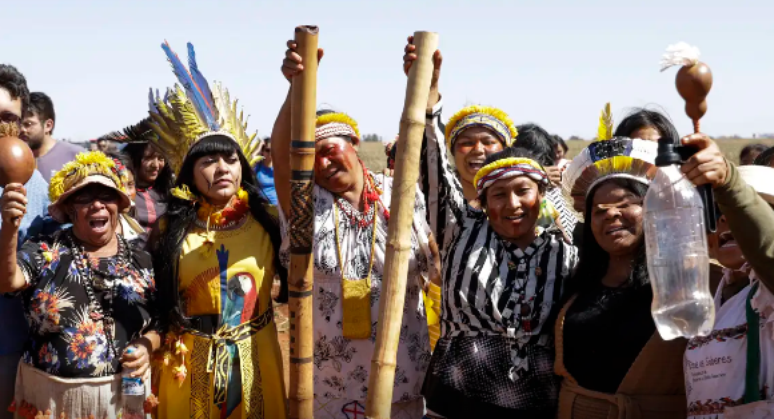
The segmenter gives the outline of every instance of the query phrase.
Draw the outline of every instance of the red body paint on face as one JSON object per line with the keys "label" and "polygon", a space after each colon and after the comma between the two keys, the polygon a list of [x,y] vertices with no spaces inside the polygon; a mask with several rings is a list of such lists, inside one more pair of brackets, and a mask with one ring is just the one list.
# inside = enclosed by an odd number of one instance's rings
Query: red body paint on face
{"label": "red body paint on face", "polygon": [[352,188],[356,182],[357,171],[360,170],[357,152],[351,144],[342,138],[336,137],[330,138],[318,141],[316,145],[315,166],[315,182],[322,187],[331,192],[336,193],[341,193]]}

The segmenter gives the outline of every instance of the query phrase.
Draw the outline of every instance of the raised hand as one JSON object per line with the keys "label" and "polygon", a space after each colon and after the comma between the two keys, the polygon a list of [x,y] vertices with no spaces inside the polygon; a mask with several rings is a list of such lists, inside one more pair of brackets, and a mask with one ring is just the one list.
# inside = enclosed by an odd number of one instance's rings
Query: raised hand
{"label": "raised hand", "polygon": [[26,213],[27,202],[26,191],[22,184],[14,183],[10,183],[4,188],[2,196],[0,199],[0,212],[2,212],[2,220],[3,226],[13,226],[18,229],[19,226],[23,217]]}
{"label": "raised hand", "polygon": [[[296,52],[298,46],[294,40],[290,40],[286,43],[288,48],[285,54],[285,58],[282,65],[281,70],[286,79],[290,81],[292,77],[301,73],[304,69],[302,57]],[[318,62],[322,59],[324,52],[323,48],[318,48]]]}
{"label": "raised hand", "polygon": [[[407,75],[413,63],[417,58],[416,52],[416,46],[413,44],[414,40],[414,36],[409,36],[407,44],[404,50],[403,63],[404,73]],[[431,80],[431,88],[437,88],[443,59],[440,50],[436,50],[433,56],[434,69]]]}
{"label": "raised hand", "polygon": [[689,180],[697,186],[709,184],[714,188],[721,186],[726,182],[728,171],[727,162],[718,146],[707,134],[697,133],[682,138],[681,141],[683,145],[695,147],[700,150],[683,164],[681,170]]}

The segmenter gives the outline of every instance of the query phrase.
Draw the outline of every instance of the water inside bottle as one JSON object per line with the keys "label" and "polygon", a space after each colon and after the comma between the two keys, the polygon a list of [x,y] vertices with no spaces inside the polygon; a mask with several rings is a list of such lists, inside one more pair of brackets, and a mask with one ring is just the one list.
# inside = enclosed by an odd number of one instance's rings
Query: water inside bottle
{"label": "water inside bottle", "polygon": [[[710,294],[704,291],[707,286],[702,284],[708,276],[709,266],[709,259],[706,255],[698,254],[688,254],[682,261],[673,260],[654,260],[649,269],[651,278],[663,278],[655,293],[652,308],[652,315],[657,328],[663,340],[670,340],[679,337],[689,338],[708,335],[712,330],[714,323],[714,300]],[[689,243],[684,246],[691,247]]]}

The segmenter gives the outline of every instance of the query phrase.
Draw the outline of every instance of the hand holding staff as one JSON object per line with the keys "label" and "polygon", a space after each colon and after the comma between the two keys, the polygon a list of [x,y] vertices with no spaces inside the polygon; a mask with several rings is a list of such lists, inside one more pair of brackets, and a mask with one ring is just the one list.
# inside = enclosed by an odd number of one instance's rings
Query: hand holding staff
{"label": "hand holding staff", "polygon": [[437,49],[438,35],[430,32],[416,32],[414,36],[416,60],[410,67],[403,113],[401,119],[395,170],[390,210],[391,214],[385,259],[384,278],[382,284],[376,340],[369,380],[366,414],[367,418],[390,419],[397,351],[405,301],[406,281],[411,245],[411,235],[421,147],[425,122],[425,113],[434,67],[432,58]]}
{"label": "hand holding staff", "polygon": [[314,233],[314,212],[313,201],[316,111],[316,81],[318,60],[322,55],[322,50],[318,50],[318,28],[314,26],[300,26],[295,29],[295,41],[287,43],[290,49],[283,64],[283,73],[291,82],[291,154],[290,158],[291,174],[291,196],[289,220],[290,232],[289,306],[290,318],[290,390],[289,397],[290,419],[313,419],[314,409],[313,357],[314,353],[313,330],[313,303],[312,299],[313,281],[312,249]]}

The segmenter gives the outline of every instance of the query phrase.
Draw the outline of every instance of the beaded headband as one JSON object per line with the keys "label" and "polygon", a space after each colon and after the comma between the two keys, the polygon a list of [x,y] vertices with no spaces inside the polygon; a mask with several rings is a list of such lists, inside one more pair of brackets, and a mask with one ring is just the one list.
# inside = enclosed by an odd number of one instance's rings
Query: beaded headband
{"label": "beaded headband", "polygon": [[446,126],[446,130],[445,134],[448,148],[452,150],[457,138],[464,130],[474,127],[480,127],[485,128],[493,132],[506,147],[510,146],[516,138],[518,133],[517,130],[509,116],[503,111],[496,108],[476,105],[464,108],[451,117]]}
{"label": "beaded headband", "polygon": [[357,123],[354,119],[343,113],[330,113],[319,116],[316,121],[315,141],[319,141],[328,138],[339,136],[345,136],[354,138],[360,141],[360,135]]}
{"label": "beaded headband", "polygon": [[539,184],[548,185],[548,178],[546,173],[540,164],[531,159],[525,158],[504,158],[491,163],[485,166],[478,171],[474,179],[474,185],[476,185],[477,193],[479,197],[483,196],[487,188],[491,186],[494,182],[519,176],[527,176]]}

